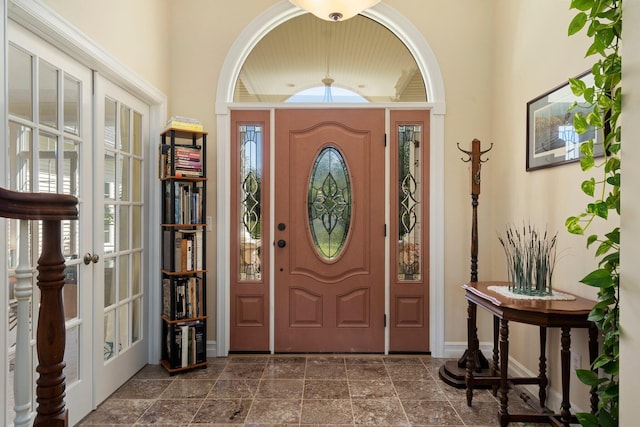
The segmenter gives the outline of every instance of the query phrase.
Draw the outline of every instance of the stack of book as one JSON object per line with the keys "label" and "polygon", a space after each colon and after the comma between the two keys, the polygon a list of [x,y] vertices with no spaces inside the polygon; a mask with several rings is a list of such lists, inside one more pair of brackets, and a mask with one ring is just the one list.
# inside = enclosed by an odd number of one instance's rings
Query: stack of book
{"label": "stack of book", "polygon": [[203,127],[202,123],[197,120],[193,118],[178,116],[172,116],[165,122],[165,130],[172,129],[190,132],[203,132]]}
{"label": "stack of book", "polygon": [[[190,146],[174,145],[174,153],[172,153],[171,146],[167,144],[160,144],[160,161],[159,170],[161,179],[171,176],[180,177],[204,177],[201,148],[200,146]],[[173,166],[173,175],[172,173]]]}
{"label": "stack of book", "polygon": [[165,204],[164,221],[177,224],[204,224],[202,212],[203,208],[203,195],[200,187],[190,185],[188,182],[173,182],[173,207],[172,204],[172,195],[170,186],[165,186]]}
{"label": "stack of book", "polygon": [[167,333],[166,340],[168,357],[172,362],[172,368],[177,368],[186,367],[193,364],[204,363],[206,359],[205,336],[204,337],[205,329],[204,323],[197,321],[192,322],[181,323],[170,326],[174,328],[174,341],[171,343],[171,334]]}
{"label": "stack of book", "polygon": [[[174,242],[171,241],[171,230],[165,230],[164,235],[164,257],[163,261],[165,270],[177,272],[188,272],[202,270],[203,266],[203,241],[202,230],[183,230],[175,231]],[[173,266],[171,265],[170,254],[172,243],[174,254],[174,262]]]}
{"label": "stack of book", "polygon": [[167,319],[171,319],[173,314],[173,320],[181,320],[199,317],[203,315],[202,298],[202,282],[199,277],[194,276],[190,277],[181,277],[172,282],[169,278],[163,279],[163,314]]}

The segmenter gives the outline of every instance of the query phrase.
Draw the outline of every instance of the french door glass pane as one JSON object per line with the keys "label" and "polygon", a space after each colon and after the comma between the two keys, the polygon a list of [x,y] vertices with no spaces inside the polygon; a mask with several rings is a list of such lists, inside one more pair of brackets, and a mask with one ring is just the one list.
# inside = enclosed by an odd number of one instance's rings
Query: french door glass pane
{"label": "french door glass pane", "polygon": [[132,150],[134,156],[142,156],[142,115],[137,112],[133,112],[133,132],[132,136],[133,142],[133,152]]}
{"label": "french door glass pane", "polygon": [[132,255],[132,297],[140,294],[142,290],[142,265],[141,252],[134,252]]}
{"label": "french door glass pane", "polygon": [[129,297],[129,255],[123,255],[118,258],[119,262],[118,268],[119,290],[119,294],[118,301],[123,301]]}
{"label": "french door glass pane", "polygon": [[74,265],[66,266],[64,273],[65,277],[63,291],[63,303],[65,316],[65,320],[69,320],[78,317],[79,311],[79,284],[78,277],[79,273],[77,264]]}
{"label": "french door glass pane", "polygon": [[137,249],[142,247],[142,229],[143,231],[142,222],[142,206],[134,205],[132,208],[131,229],[132,245],[132,249]]}
{"label": "french door glass pane", "polygon": [[66,379],[67,387],[68,387],[79,380],[80,363],[79,365],[80,357],[80,348],[79,344],[80,330],[80,326],[70,328],[66,330],[66,342],[64,358],[65,364],[64,372]]}
{"label": "french door glass pane", "polygon": [[129,347],[129,321],[128,304],[118,308],[118,318],[119,325],[118,344],[118,352],[122,352]]}
{"label": "french door glass pane", "polygon": [[31,179],[32,145],[32,140],[33,132],[31,128],[13,122],[9,122],[9,185],[11,190],[25,192],[30,192],[32,187]]}
{"label": "french door glass pane", "polygon": [[142,202],[142,187],[140,184],[142,181],[142,172],[143,174],[142,165],[142,160],[133,158],[132,179],[132,202]]}
{"label": "french door glass pane", "polygon": [[53,128],[58,128],[58,70],[43,60],[39,60],[38,76],[39,84],[38,88],[39,100],[39,123]]}
{"label": "french door glass pane", "polygon": [[120,128],[120,143],[119,148],[124,152],[130,152],[130,135],[131,137],[130,129],[130,125],[131,121],[130,116],[130,108],[121,105],[120,114],[121,121]]}
{"label": "french door glass pane", "polygon": [[115,262],[114,258],[106,258],[104,261],[104,308],[109,307],[115,303],[115,278],[116,280],[115,271]]}
{"label": "french door glass pane", "polygon": [[115,310],[111,310],[105,313],[104,320],[104,342],[103,346],[104,356],[104,360],[106,361],[112,358],[116,355],[116,350],[114,346],[115,340]]}
{"label": "french door glass pane", "polygon": [[79,186],[79,165],[78,161],[79,157],[79,144],[78,142],[66,139],[63,145],[64,156],[63,165],[63,193],[78,196]]}
{"label": "french door glass pane", "polygon": [[142,316],[141,310],[142,304],[142,299],[143,298],[139,297],[133,300],[132,307],[132,329],[131,342],[134,343],[142,338],[141,336]]}
{"label": "french door glass pane", "polygon": [[106,98],[105,101],[104,133],[104,143],[105,147],[110,148],[115,148],[116,132],[116,103],[113,99]]}
{"label": "french door glass pane", "polygon": [[8,58],[8,80],[10,83],[8,86],[8,110],[9,114],[28,120],[32,120],[33,114],[33,98],[32,79],[33,73],[32,56],[12,45],[9,45]]}
{"label": "french door glass pane", "polygon": [[130,193],[129,189],[130,183],[130,170],[129,172],[130,164],[130,157],[125,155],[126,156],[118,155],[119,163],[117,171],[118,173],[117,181],[117,185],[119,190],[119,200],[128,201]]}
{"label": "french door glass pane", "polygon": [[111,204],[105,204],[104,211],[104,245],[103,249],[105,254],[109,254],[114,253],[115,249],[115,240],[116,218],[115,205]]}
{"label": "french door glass pane", "polygon": [[58,165],[57,156],[58,158],[57,136],[43,132],[41,132],[38,139],[38,169],[39,173],[38,178],[38,192],[51,193],[57,193],[58,173]]}
{"label": "french door glass pane", "polygon": [[65,74],[64,83],[64,96],[63,100],[64,116],[64,131],[69,134],[80,135],[80,112],[81,104],[80,100],[81,94],[81,86],[80,82]]}
{"label": "french door glass pane", "polygon": [[105,199],[111,200],[115,200],[116,178],[116,167],[115,154],[109,151],[105,151],[104,156],[104,195]]}
{"label": "french door glass pane", "polygon": [[129,239],[130,235],[129,207],[130,206],[125,205],[121,205],[119,208],[118,226],[119,234],[118,251],[122,251],[130,249]]}

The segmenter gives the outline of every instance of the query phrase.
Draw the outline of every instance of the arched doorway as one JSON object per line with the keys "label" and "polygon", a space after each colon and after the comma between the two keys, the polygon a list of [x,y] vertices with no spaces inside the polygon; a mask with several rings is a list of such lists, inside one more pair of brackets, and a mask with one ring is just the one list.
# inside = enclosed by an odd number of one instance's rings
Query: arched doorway
{"label": "arched doorway", "polygon": [[[429,209],[429,247],[429,323],[430,351],[433,356],[442,356],[444,352],[444,292],[443,288],[444,218],[443,208],[444,146],[444,88],[438,64],[430,48],[419,31],[405,17],[381,2],[375,7],[364,12],[363,15],[383,25],[391,31],[408,47],[415,59],[424,80],[429,100],[419,107],[427,109],[430,115],[429,140]],[[242,32],[229,51],[219,78],[216,104],[217,126],[217,161],[218,194],[217,230],[229,230],[231,222],[229,205],[231,191],[230,176],[230,148],[231,134],[230,116],[232,109],[245,106],[234,104],[234,93],[237,79],[243,64],[249,53],[263,36],[282,23],[303,13],[286,1],[282,1],[266,11],[252,22],[251,27]],[[230,275],[230,234],[222,232],[218,237],[217,249],[217,354],[224,357],[229,351]],[[263,103],[259,105],[260,109],[275,110],[279,105]],[[271,306],[271,318],[273,321],[273,306]],[[273,333],[271,346],[273,350]]]}

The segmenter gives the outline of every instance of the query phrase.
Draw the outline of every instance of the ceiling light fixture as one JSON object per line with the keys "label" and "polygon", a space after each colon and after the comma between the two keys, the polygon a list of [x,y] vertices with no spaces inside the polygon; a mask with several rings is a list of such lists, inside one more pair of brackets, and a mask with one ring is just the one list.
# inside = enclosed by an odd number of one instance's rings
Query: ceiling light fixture
{"label": "ceiling light fixture", "polygon": [[358,14],[364,10],[377,4],[380,0],[290,0],[291,3],[299,7],[308,11],[318,17],[325,20],[332,21],[339,21],[346,20]]}

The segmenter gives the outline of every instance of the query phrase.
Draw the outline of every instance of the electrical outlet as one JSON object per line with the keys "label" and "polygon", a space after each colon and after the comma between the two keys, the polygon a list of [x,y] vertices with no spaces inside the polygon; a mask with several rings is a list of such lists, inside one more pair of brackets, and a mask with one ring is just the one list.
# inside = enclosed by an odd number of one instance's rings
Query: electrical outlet
{"label": "electrical outlet", "polygon": [[206,216],[206,222],[207,226],[206,228],[208,232],[212,231],[212,217],[210,216]]}
{"label": "electrical outlet", "polygon": [[571,372],[573,372],[577,369],[582,369],[582,356],[578,353],[574,351],[571,351],[571,358],[570,362],[571,366]]}

